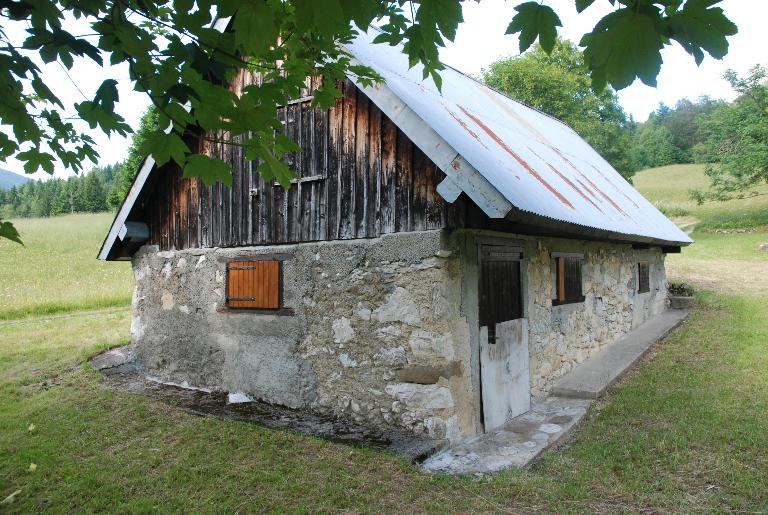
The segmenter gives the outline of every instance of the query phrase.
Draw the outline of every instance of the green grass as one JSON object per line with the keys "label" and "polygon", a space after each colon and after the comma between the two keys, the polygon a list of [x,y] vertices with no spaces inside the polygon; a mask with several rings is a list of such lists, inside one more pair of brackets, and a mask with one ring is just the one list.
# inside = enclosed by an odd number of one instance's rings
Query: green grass
{"label": "green grass", "polygon": [[[641,171],[634,177],[634,183],[640,192],[674,219],[682,226],[695,227],[692,236],[695,241],[693,245],[683,248],[681,254],[667,255],[667,273],[670,280],[689,282],[699,289],[724,293],[757,296],[764,296],[768,290],[768,252],[760,251],[758,245],[768,241],[768,195],[753,198],[723,202],[709,202],[699,207],[688,198],[688,191],[692,189],[706,189],[709,181],[703,172],[703,165],[675,165]],[[713,234],[713,229],[750,229],[750,234]],[[768,188],[763,188],[767,194]]]}
{"label": "green grass", "polygon": [[196,416],[141,396],[107,390],[98,385],[98,374],[77,364],[91,353],[124,342],[130,318],[125,310],[80,313],[54,319],[42,317],[0,324],[0,499],[20,489],[14,504],[4,507],[11,512],[174,512],[345,512],[546,511],[550,512],[699,511],[768,511],[768,333],[768,308],[762,300],[707,294],[686,326],[670,338],[644,365],[593,408],[573,442],[564,450],[548,453],[530,471],[508,471],[488,480],[429,476],[404,463],[399,457],[243,423]]}
{"label": "green grass", "polygon": [[708,178],[704,174],[704,165],[673,165],[640,171],[633,178],[634,186],[669,217],[692,217],[698,220],[699,229],[728,229],[760,227],[768,225],[768,185],[756,189],[762,195],[752,198],[731,200],[726,202],[707,202],[700,206],[690,199],[688,191],[696,189],[707,190],[709,186]]}
{"label": "green grass", "polygon": [[100,262],[95,258],[113,217],[111,213],[82,214],[40,219],[21,219],[12,221],[22,235],[24,247],[7,240],[0,240],[0,319],[7,319],[34,314],[49,314],[59,312],[130,304],[133,284],[130,263]]}

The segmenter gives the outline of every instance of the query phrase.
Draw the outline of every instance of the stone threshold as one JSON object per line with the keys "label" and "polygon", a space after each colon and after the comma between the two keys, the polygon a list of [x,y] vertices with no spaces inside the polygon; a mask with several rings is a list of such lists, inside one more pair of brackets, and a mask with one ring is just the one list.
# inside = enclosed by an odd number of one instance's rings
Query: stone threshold
{"label": "stone threshold", "polygon": [[468,438],[422,462],[422,468],[429,472],[452,474],[493,474],[510,467],[523,468],[545,450],[563,439],[582,420],[592,400],[555,397],[549,397],[540,402],[534,403],[531,410],[511,420],[496,430]]}
{"label": "stone threshold", "polygon": [[640,326],[578,366],[559,380],[546,399],[534,404],[531,410],[513,419],[495,430],[466,439],[432,456],[423,462],[422,468],[429,472],[452,474],[493,474],[510,467],[523,468],[547,449],[558,443],[582,420],[593,400],[598,398],[644,355],[653,344],[665,338],[687,318],[688,310],[668,310]]}

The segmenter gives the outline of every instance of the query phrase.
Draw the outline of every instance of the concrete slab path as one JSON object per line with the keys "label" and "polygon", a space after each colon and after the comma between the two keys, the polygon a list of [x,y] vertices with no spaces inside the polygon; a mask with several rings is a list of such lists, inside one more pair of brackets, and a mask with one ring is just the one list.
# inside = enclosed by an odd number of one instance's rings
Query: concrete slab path
{"label": "concrete slab path", "polygon": [[533,405],[531,410],[505,424],[496,430],[469,438],[429,458],[422,463],[422,468],[430,472],[453,474],[493,474],[510,467],[522,467],[526,465],[546,449],[559,441],[583,418],[591,401],[580,399],[550,397]]}
{"label": "concrete slab path", "polygon": [[687,318],[689,311],[676,309],[666,311],[641,325],[619,340],[603,349],[562,377],[550,391],[551,395],[571,398],[594,399],[598,398],[647,352],[651,345],[667,336]]}
{"label": "concrete slab path", "polygon": [[524,467],[545,450],[560,441],[582,420],[593,400],[598,398],[634,364],[638,361],[651,345],[667,336],[687,318],[688,310],[668,310],[642,325],[563,376],[551,392],[550,397],[534,404],[531,410],[513,419],[496,430],[469,438],[429,458],[422,463],[422,469],[431,472],[454,474],[487,474],[496,473],[508,467]]}

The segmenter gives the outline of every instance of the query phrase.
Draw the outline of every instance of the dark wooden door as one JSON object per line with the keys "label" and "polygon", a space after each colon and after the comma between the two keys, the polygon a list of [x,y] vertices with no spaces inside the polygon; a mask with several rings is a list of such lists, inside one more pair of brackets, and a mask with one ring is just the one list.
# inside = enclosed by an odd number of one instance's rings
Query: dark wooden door
{"label": "dark wooden door", "polygon": [[495,338],[495,324],[523,317],[521,271],[522,250],[518,247],[487,245],[482,245],[480,253],[480,290],[479,321],[481,327],[488,327],[489,341],[494,344]]}
{"label": "dark wooden door", "polygon": [[480,249],[480,296],[479,315],[480,327],[479,336],[481,392],[484,428],[488,431],[498,428],[506,422],[530,409],[530,384],[527,322],[524,318],[521,272],[522,250],[518,247],[494,245],[483,245]]}

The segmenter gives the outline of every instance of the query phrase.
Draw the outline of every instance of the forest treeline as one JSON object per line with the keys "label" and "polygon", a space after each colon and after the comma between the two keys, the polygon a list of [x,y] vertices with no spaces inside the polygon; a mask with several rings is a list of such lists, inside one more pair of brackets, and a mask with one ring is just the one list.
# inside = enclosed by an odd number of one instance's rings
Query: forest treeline
{"label": "forest treeline", "polygon": [[125,197],[143,160],[142,146],[158,120],[156,111],[149,109],[142,118],[139,127],[133,135],[132,142],[125,160],[118,163],[95,167],[87,173],[67,178],[53,178],[46,181],[30,181],[17,188],[6,190],[0,190],[0,218],[29,217],[43,217],[82,212],[99,212],[117,209]]}
{"label": "forest treeline", "polygon": [[[562,120],[584,137],[613,167],[629,180],[637,170],[679,163],[703,163],[713,186],[708,192],[691,192],[696,201],[719,200],[748,195],[750,188],[768,181],[768,92],[766,69],[757,65],[743,78],[730,70],[724,77],[739,95],[732,103],[704,96],[697,99],[682,99],[673,106],[660,105],[645,122],[638,123],[623,110],[615,92],[609,88],[597,93],[592,88],[582,54],[571,42],[559,40],[550,54],[536,47],[522,55],[502,59],[491,64],[479,77],[483,82],[527,104]],[[142,119],[124,162],[96,168],[82,176],[25,183],[22,187],[0,192],[0,218],[39,217],[70,213],[103,211],[119,207],[143,159],[143,144],[159,121],[156,112],[150,109]]]}

